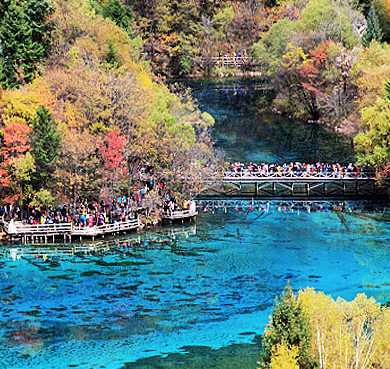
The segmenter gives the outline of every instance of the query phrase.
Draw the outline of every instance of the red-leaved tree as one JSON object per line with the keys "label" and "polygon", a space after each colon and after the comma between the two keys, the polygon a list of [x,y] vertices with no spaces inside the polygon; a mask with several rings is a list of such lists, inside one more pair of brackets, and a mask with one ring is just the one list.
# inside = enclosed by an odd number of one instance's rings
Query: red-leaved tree
{"label": "red-leaved tree", "polygon": [[103,177],[105,184],[108,184],[110,189],[110,194],[113,198],[115,195],[115,189],[118,188],[119,180],[125,178],[127,175],[127,166],[124,160],[125,137],[121,135],[119,130],[115,130],[108,133],[108,134],[104,139],[104,144],[100,146],[100,153],[101,153],[104,165],[104,170]]}
{"label": "red-leaved tree", "polygon": [[19,186],[18,180],[15,172],[18,166],[19,161],[24,154],[31,150],[28,141],[31,130],[28,126],[22,123],[12,121],[4,127],[3,144],[0,150],[0,192],[4,203],[13,203],[21,196],[21,186]]}

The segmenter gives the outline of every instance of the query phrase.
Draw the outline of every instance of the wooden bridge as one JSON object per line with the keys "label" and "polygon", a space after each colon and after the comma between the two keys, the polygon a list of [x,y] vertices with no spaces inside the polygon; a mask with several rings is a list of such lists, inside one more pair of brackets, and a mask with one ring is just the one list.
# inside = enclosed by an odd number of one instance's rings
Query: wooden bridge
{"label": "wooden bridge", "polygon": [[384,179],[380,184],[372,173],[360,172],[335,172],[331,171],[325,172],[276,172],[252,171],[244,170],[239,172],[233,171],[228,171],[221,176],[210,181],[210,189],[201,194],[199,198],[246,196],[253,196],[257,198],[329,198],[339,199],[352,198],[371,198],[386,197],[390,186],[390,179]]}
{"label": "wooden bridge", "polygon": [[239,55],[234,56],[220,55],[222,56],[207,57],[203,57],[202,59],[202,63],[205,64],[211,64],[222,67],[222,66],[234,68],[243,68],[249,65],[253,66],[255,63],[254,59],[250,56],[244,56],[246,55],[237,56]]}

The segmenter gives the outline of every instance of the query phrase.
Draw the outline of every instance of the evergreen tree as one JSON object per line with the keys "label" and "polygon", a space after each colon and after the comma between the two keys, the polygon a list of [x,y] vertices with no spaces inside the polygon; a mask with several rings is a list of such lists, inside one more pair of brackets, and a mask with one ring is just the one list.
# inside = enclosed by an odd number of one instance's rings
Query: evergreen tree
{"label": "evergreen tree", "polygon": [[279,299],[276,297],[275,307],[272,312],[271,317],[271,321],[266,330],[266,334],[263,346],[264,351],[262,357],[262,368],[269,368],[272,356],[278,345],[285,345],[290,350],[294,347],[298,347],[299,359],[299,368],[311,368],[312,366],[310,358],[307,353],[310,341],[310,332],[309,325],[302,311],[301,306],[288,283]]}
{"label": "evergreen tree", "polygon": [[37,115],[32,124],[32,132],[30,136],[32,149],[32,154],[35,160],[36,171],[33,175],[32,182],[34,189],[38,190],[42,188],[50,188],[54,171],[54,165],[58,158],[58,151],[60,147],[61,137],[57,132],[57,127],[49,111],[42,105],[37,111]]}
{"label": "evergreen tree", "polygon": [[361,10],[365,17],[367,17],[369,11],[373,1],[371,0],[358,0],[357,3],[358,8]]}
{"label": "evergreen tree", "polygon": [[[3,82],[6,78],[6,77],[5,73],[2,59],[0,57],[0,90],[2,89],[1,82],[2,80]],[[1,99],[1,95],[0,93],[0,97]]]}
{"label": "evergreen tree", "polygon": [[44,55],[42,56],[47,56],[50,49],[51,33],[54,28],[54,22],[49,19],[50,15],[54,12],[54,8],[52,4],[47,0],[37,0],[33,1],[26,1],[24,4],[24,11],[28,19],[30,27],[32,28],[32,32],[31,36],[34,43],[38,43],[43,46],[44,50]]}
{"label": "evergreen tree", "polygon": [[110,19],[114,22],[120,27],[128,31],[129,31],[131,20],[135,17],[131,10],[131,7],[125,7],[120,0],[109,0],[103,8],[103,16]]}
{"label": "evergreen tree", "polygon": [[112,65],[114,66],[118,66],[122,63],[121,62],[114,47],[114,43],[112,39],[109,39],[108,42],[108,49],[106,59],[105,59],[107,63]]}
{"label": "evergreen tree", "polygon": [[15,0],[6,0],[3,5],[2,11],[3,17],[0,18],[0,58],[3,64],[3,75],[0,81],[5,88],[12,88],[21,84],[31,82],[37,71],[37,64],[42,61],[49,51],[50,36],[51,28],[50,23],[46,19],[53,9],[49,2],[37,0],[33,1],[19,2]]}
{"label": "evergreen tree", "polygon": [[381,42],[382,40],[382,31],[373,5],[371,5],[366,19],[367,23],[366,25],[366,29],[365,33],[362,38],[362,45],[366,47],[368,47],[370,44],[372,40],[376,40],[377,42]]}

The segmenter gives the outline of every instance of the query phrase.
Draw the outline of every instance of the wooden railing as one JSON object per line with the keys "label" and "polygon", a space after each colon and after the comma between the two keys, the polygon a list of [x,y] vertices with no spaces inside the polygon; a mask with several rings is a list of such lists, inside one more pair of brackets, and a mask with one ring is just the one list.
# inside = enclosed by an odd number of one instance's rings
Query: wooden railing
{"label": "wooden railing", "polygon": [[197,210],[191,209],[193,210],[186,210],[170,212],[165,212],[162,214],[162,218],[173,220],[177,220],[182,219],[193,217],[197,215],[199,215],[198,214]]}
{"label": "wooden railing", "polygon": [[48,235],[67,234],[72,232],[72,223],[40,224],[25,224],[21,222],[12,221],[10,222],[3,222],[3,228],[7,234],[13,235],[20,234],[43,234]]}
{"label": "wooden railing", "polygon": [[125,231],[129,230],[138,229],[140,228],[140,224],[139,219],[133,219],[135,220],[122,221],[111,224],[105,224],[100,226],[86,227],[72,226],[72,235],[82,236],[83,235],[87,235],[96,236],[113,233],[121,231]]}
{"label": "wooden railing", "polygon": [[40,224],[32,225],[19,222],[3,222],[3,228],[6,233],[10,235],[46,235],[46,236],[67,234],[71,236],[75,235],[80,236],[95,236],[136,229],[140,229],[140,224],[139,219],[130,220],[111,224],[106,224],[99,226],[87,227],[89,226],[83,227],[75,226],[71,223],[47,224]]}
{"label": "wooden railing", "polygon": [[236,66],[240,67],[248,63],[249,62],[253,62],[253,58],[251,57],[246,56],[242,55],[241,57],[235,56],[228,56],[222,55],[219,57],[203,57],[202,60],[204,62],[208,61],[212,61],[215,64],[219,65]]}

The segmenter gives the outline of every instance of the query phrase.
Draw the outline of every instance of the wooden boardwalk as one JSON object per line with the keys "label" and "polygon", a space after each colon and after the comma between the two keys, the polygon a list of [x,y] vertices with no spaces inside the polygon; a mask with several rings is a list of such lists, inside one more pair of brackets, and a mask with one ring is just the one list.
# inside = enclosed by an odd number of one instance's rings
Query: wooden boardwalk
{"label": "wooden boardwalk", "polygon": [[44,242],[46,243],[51,240],[54,242],[56,238],[61,237],[65,243],[68,239],[70,243],[75,236],[81,240],[84,238],[90,238],[93,240],[97,237],[104,237],[105,235],[116,234],[139,230],[141,226],[139,219],[131,220],[98,226],[88,227],[82,227],[76,226],[71,223],[47,224],[36,224],[38,225],[25,224],[22,222],[9,221],[11,222],[3,222],[3,228],[7,235],[13,238],[21,238],[23,243],[27,243],[29,240],[33,243],[38,242]]}
{"label": "wooden boardwalk", "polygon": [[179,221],[183,222],[186,220],[191,220],[197,216],[198,215],[198,211],[196,210],[196,206],[194,201],[194,207],[191,209],[187,210],[170,212],[166,212],[162,214],[162,221],[166,223],[171,223]]}
{"label": "wooden boardwalk", "polygon": [[[2,227],[6,234],[11,240],[20,239],[22,243],[45,243],[59,241],[66,243],[75,240],[89,239],[93,241],[98,237],[103,238],[107,235],[117,235],[133,231],[137,231],[144,227],[138,219],[117,222],[112,224],[105,224],[100,226],[86,227],[75,226],[71,223],[47,224],[39,224],[33,225],[13,220],[8,222],[2,221]],[[179,210],[172,212],[163,213],[161,217],[164,223],[182,222],[194,219],[198,214],[195,201],[192,201],[188,210]]]}
{"label": "wooden boardwalk", "polygon": [[346,198],[366,198],[386,196],[390,183],[390,179],[385,179],[379,184],[378,180],[374,177],[372,173],[358,172],[335,172],[331,171],[325,172],[276,172],[252,171],[244,170],[239,172],[231,171],[224,173],[221,177],[213,179],[210,184],[211,189],[201,194],[198,198],[211,197],[249,196],[262,197],[288,197],[293,198],[300,197],[304,198],[307,197]]}

